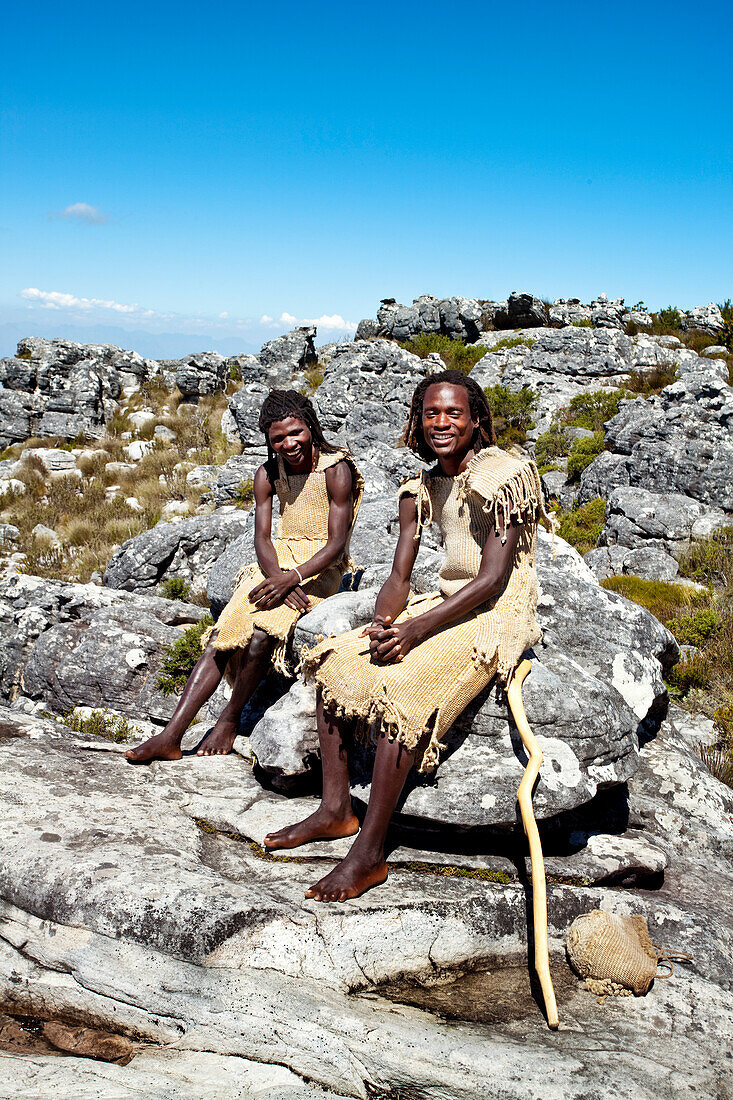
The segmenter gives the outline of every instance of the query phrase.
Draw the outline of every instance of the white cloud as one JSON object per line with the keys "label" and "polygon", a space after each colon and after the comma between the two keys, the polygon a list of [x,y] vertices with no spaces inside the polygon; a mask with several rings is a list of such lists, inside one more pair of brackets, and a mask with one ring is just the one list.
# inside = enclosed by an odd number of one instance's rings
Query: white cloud
{"label": "white cloud", "polygon": [[20,293],[22,298],[48,309],[59,309],[104,310],[124,314],[136,314],[147,317],[154,316],[156,311],[150,310],[145,310],[137,304],[123,304],[110,300],[102,300],[94,298],[79,297],[65,292],[53,291],[43,291],[37,288],[24,288]]}
{"label": "white cloud", "polygon": [[227,311],[223,311],[219,313],[219,318],[225,320],[229,318],[229,314]]}
{"label": "white cloud", "polygon": [[357,324],[346,320],[339,315],[322,315],[317,318],[299,319],[284,310],[277,319],[265,314],[260,319],[260,323],[275,328],[303,326],[314,326],[321,330],[333,330],[345,332],[355,332]]}
{"label": "white cloud", "polygon": [[108,214],[97,207],[84,202],[78,202],[69,205],[62,211],[53,212],[50,216],[66,220],[75,221],[90,225],[102,225],[107,223],[109,219]]}

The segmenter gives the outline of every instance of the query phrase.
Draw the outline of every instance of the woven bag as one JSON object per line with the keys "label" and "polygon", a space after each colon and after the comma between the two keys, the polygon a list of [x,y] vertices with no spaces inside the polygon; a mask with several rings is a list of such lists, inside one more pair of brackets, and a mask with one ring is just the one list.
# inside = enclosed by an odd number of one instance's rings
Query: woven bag
{"label": "woven bag", "polygon": [[578,974],[586,980],[586,986],[591,992],[603,995],[642,995],[646,993],[655,977],[662,954],[651,942],[646,921],[642,915],[622,916],[599,910],[575,918],[567,934],[567,952],[571,964]]}

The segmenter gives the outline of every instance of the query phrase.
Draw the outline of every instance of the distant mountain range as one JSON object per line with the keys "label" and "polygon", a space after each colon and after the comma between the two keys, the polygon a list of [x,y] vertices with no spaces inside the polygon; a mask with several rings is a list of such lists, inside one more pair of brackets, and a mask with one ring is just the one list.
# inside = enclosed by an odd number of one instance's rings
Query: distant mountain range
{"label": "distant mountain range", "polygon": [[244,353],[258,353],[261,345],[237,336],[223,336],[204,333],[197,334],[173,333],[152,333],[141,330],[130,330],[107,325],[84,325],[54,324],[52,320],[45,326],[35,316],[32,323],[10,322],[0,325],[0,357],[14,355],[19,340],[28,336],[40,336],[48,339],[60,338],[80,343],[109,343],[124,349],[134,350],[146,358],[157,359],[176,359],[193,352],[215,350],[226,356]]}

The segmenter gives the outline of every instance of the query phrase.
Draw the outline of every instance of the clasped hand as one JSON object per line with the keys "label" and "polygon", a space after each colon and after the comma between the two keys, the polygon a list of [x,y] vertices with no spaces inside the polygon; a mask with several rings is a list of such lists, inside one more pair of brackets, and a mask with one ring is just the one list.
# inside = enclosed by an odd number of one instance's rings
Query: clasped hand
{"label": "clasped hand", "polygon": [[297,573],[293,570],[288,570],[272,577],[267,578],[249,592],[249,599],[256,605],[259,610],[267,610],[275,607],[283,603],[294,611],[307,612],[311,606],[309,599],[299,586],[299,579]]}
{"label": "clasped hand", "polygon": [[393,624],[391,616],[386,616],[382,619],[376,619],[362,631],[361,637],[369,637],[370,654],[372,659],[379,663],[390,663],[402,661],[407,654],[420,639],[414,619],[409,619],[398,624]]}

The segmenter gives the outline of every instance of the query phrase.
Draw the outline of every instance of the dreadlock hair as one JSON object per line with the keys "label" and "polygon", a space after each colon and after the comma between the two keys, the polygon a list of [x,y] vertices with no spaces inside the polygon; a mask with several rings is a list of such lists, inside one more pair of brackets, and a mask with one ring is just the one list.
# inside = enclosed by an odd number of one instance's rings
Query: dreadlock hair
{"label": "dreadlock hair", "polygon": [[264,400],[260,412],[258,426],[263,433],[268,447],[269,465],[276,470],[276,457],[269,440],[269,429],[274,422],[286,419],[291,417],[303,421],[311,433],[313,444],[323,453],[334,453],[339,449],[327,442],[312,403],[308,397],[294,390],[272,389]]}
{"label": "dreadlock hair", "polygon": [[425,461],[429,462],[436,458],[435,453],[428,445],[423,434],[422,417],[425,393],[430,386],[438,384],[448,384],[464,388],[467,392],[472,419],[478,422],[471,442],[475,451],[496,443],[491,412],[486,396],[480,386],[471,378],[456,370],[444,370],[444,371],[426,376],[417,386],[413,395],[410,411],[402,442]]}

